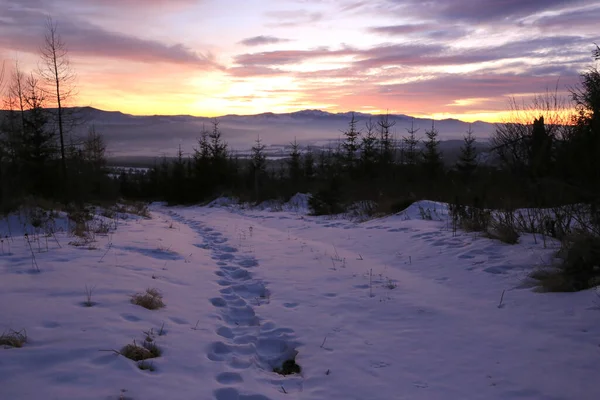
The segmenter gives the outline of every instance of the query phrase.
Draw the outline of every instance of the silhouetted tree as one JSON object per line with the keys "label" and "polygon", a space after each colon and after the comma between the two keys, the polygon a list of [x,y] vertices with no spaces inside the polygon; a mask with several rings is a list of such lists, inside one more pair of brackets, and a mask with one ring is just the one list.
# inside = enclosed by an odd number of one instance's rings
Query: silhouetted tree
{"label": "silhouetted tree", "polygon": [[418,164],[419,158],[419,154],[417,148],[419,141],[416,135],[419,129],[414,129],[414,118],[413,118],[410,129],[407,129],[408,135],[409,136],[403,137],[403,161],[406,165],[410,166],[414,166]]}
{"label": "silhouetted tree", "polygon": [[342,146],[344,152],[345,160],[345,164],[350,168],[354,168],[356,163],[356,155],[360,147],[360,143],[359,139],[360,133],[357,129],[357,121],[354,113],[351,113],[351,121],[349,122],[349,126],[347,130],[343,132],[345,137]]}
{"label": "silhouetted tree", "polygon": [[46,31],[44,43],[41,49],[41,62],[39,70],[40,74],[49,87],[48,94],[52,94],[52,99],[57,108],[57,124],[60,142],[61,164],[62,168],[63,178],[66,183],[67,177],[65,146],[66,123],[65,118],[64,103],[70,99],[74,94],[74,83],[75,75],[70,65],[67,47],[58,31],[56,23],[49,17],[46,23]]}
{"label": "silhouetted tree", "polygon": [[388,113],[380,116],[378,123],[380,132],[379,143],[380,148],[379,161],[382,172],[387,175],[391,165],[394,161],[394,145],[392,135],[390,130],[396,123],[396,121],[391,121]]}
{"label": "silhouetted tree", "polygon": [[265,175],[266,171],[266,155],[264,154],[265,146],[261,141],[260,137],[258,137],[255,144],[252,148],[252,155],[250,167],[251,167],[251,174],[254,185],[255,200],[258,201],[261,199],[260,196],[261,185]]}
{"label": "silhouetted tree", "polygon": [[424,142],[424,150],[422,154],[423,165],[427,174],[430,179],[436,178],[442,170],[442,157],[439,148],[438,132],[435,127],[433,120],[431,130],[426,131],[425,134],[427,138]]}
{"label": "silhouetted tree", "polygon": [[370,119],[366,121],[365,126],[366,132],[362,139],[361,150],[361,161],[363,173],[368,177],[372,177],[375,172],[375,167],[377,160],[378,151],[377,146],[377,135],[376,131],[377,129],[375,123]]}
{"label": "silhouetted tree", "polygon": [[302,173],[301,158],[300,149],[299,145],[295,139],[290,145],[291,146],[289,156],[287,162],[289,173],[289,177],[293,186],[297,185],[301,178]]}
{"label": "silhouetted tree", "polygon": [[465,181],[469,181],[473,175],[477,167],[477,155],[475,143],[476,139],[474,135],[470,124],[467,132],[463,139],[463,144],[460,149],[460,155],[456,165],[457,170],[458,170]]}

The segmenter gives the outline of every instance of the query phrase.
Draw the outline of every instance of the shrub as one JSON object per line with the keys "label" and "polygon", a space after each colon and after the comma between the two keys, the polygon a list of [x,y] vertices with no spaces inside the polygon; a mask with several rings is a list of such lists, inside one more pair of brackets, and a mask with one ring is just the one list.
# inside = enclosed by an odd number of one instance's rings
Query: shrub
{"label": "shrub", "polygon": [[27,336],[25,330],[19,331],[9,330],[8,334],[6,332],[0,335],[0,346],[8,347],[21,348],[27,341]]}
{"label": "shrub", "polygon": [[166,306],[162,300],[162,295],[157,289],[153,288],[149,288],[143,293],[138,293],[132,296],[131,303],[138,305],[150,310],[154,310],[159,309]]}
{"label": "shrub", "polygon": [[517,244],[520,236],[515,227],[515,221],[512,210],[498,214],[491,222],[487,230],[487,233],[490,238],[499,240],[504,243],[511,244]]}
{"label": "shrub", "polygon": [[517,244],[520,236],[513,226],[507,224],[501,223],[493,223],[491,227],[488,229],[487,234],[491,239],[495,239],[507,244]]}
{"label": "shrub", "polygon": [[452,216],[455,225],[469,232],[487,232],[492,219],[490,211],[477,207],[472,207],[455,204],[450,206],[449,210]]}
{"label": "shrub", "polygon": [[588,289],[600,285],[600,237],[589,234],[581,234],[569,237],[564,240],[561,249],[557,254],[561,261],[555,268],[536,271],[529,276],[538,281],[542,290],[549,291],[570,292]]}
{"label": "shrub", "polygon": [[327,215],[338,214],[344,212],[344,208],[337,192],[337,191],[330,189],[322,189],[315,194],[311,196],[308,202],[311,210],[312,215]]}

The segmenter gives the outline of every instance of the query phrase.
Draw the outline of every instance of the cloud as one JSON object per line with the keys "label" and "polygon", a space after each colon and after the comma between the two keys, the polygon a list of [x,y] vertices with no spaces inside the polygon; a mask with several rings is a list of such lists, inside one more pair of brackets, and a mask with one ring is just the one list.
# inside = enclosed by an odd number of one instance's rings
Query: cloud
{"label": "cloud", "polygon": [[388,4],[399,13],[410,14],[437,20],[442,20],[479,22],[502,21],[510,18],[517,19],[525,17],[545,11],[573,5],[577,3],[584,3],[584,0],[500,0],[431,0],[424,2],[417,0],[387,0]]}
{"label": "cloud", "polygon": [[[593,8],[581,8],[558,14],[542,16],[533,22],[533,25],[547,30],[570,29],[575,26],[581,29],[585,27],[596,28],[600,19],[600,7]],[[595,29],[593,32],[598,33]]]}
{"label": "cloud", "polygon": [[268,26],[275,27],[297,27],[315,23],[323,19],[324,15],[319,12],[311,12],[304,10],[293,10],[291,11],[271,11],[266,13],[266,17],[271,20],[275,20],[277,22],[272,22],[266,25]]}
{"label": "cloud", "polygon": [[249,66],[239,66],[227,68],[226,72],[232,76],[241,78],[254,77],[260,77],[280,75],[285,75],[289,73],[280,69],[272,68],[264,66],[256,65],[251,65]]}
{"label": "cloud", "polygon": [[[150,8],[173,9],[173,7],[180,7],[191,6],[203,2],[199,0],[79,0],[76,2],[81,5],[100,7],[131,8],[139,8],[146,9]],[[63,3],[68,4],[70,0],[54,0],[58,3]],[[28,1],[40,2],[40,0],[25,0]]]}
{"label": "cloud", "polygon": [[248,46],[255,46],[287,42],[291,41],[288,39],[280,38],[272,36],[260,35],[261,36],[249,37],[239,42],[242,44]]}
{"label": "cloud", "polygon": [[[149,63],[160,62],[189,65],[201,68],[209,68],[218,67],[213,55],[196,52],[182,44],[168,44],[157,41],[109,31],[99,26],[73,18],[71,19],[57,19],[58,30],[68,46],[69,51],[72,56],[97,58],[103,57]],[[47,14],[42,11],[27,9],[6,9],[3,14],[5,24],[3,28],[3,34],[0,38],[0,47],[32,53],[37,53],[44,37]]]}
{"label": "cloud", "polygon": [[355,50],[349,49],[332,50],[326,49],[302,50],[285,50],[265,52],[242,54],[234,57],[235,64],[243,66],[266,66],[283,65],[298,64],[310,59],[322,57],[331,57],[355,54]]}
{"label": "cloud", "polygon": [[394,37],[419,36],[434,39],[456,39],[464,36],[469,32],[468,28],[455,26],[444,26],[437,23],[419,23],[417,24],[403,24],[397,25],[375,26],[367,29],[368,32],[385,36]]}

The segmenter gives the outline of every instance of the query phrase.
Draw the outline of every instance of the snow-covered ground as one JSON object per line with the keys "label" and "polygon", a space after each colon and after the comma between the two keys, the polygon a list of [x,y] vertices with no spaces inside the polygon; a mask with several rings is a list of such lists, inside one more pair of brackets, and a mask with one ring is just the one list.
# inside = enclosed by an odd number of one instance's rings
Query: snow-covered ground
{"label": "snow-covered ground", "polygon": [[[471,234],[449,231],[445,205],[425,202],[412,206],[404,213],[358,224],[342,218],[306,217],[302,198],[296,198],[298,204],[278,212],[237,207],[222,201],[210,207],[180,208],[152,207],[152,219],[134,218],[119,221],[117,230],[87,246],[71,247],[66,233],[60,232],[50,239],[18,236],[23,230],[12,229],[12,238],[4,238],[0,255],[0,333],[25,329],[29,341],[21,348],[0,349],[0,399],[214,399],[218,400],[333,399],[380,400],[399,399],[600,399],[600,309],[594,291],[563,294],[540,294],[520,286],[530,270],[549,261],[554,250],[524,235],[516,246],[507,245]],[[163,356],[151,360],[155,371],[140,370],[135,362],[113,352],[134,341],[140,344],[151,329]],[[131,295],[152,287],[161,290],[166,307],[152,311],[130,303]],[[271,370],[293,356],[302,369],[298,375],[281,376]],[[433,221],[421,219],[419,207],[432,210]],[[93,288],[92,307],[84,306],[86,288]],[[7,236],[6,222],[1,222],[0,233]]]}

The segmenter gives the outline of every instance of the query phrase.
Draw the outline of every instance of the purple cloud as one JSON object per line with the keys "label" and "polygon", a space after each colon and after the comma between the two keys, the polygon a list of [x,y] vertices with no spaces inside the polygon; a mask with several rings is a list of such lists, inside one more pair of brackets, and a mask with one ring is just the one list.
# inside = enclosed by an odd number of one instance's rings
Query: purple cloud
{"label": "purple cloud", "polygon": [[[56,20],[59,32],[67,44],[70,52],[73,56],[96,57],[106,57],[141,62],[163,62],[190,65],[202,68],[218,67],[213,57],[210,53],[205,54],[197,52],[181,44],[167,44],[155,40],[145,39],[106,30],[101,27],[74,18]],[[37,53],[44,37],[47,14],[41,11],[26,9],[9,8],[2,13],[5,20],[3,28],[3,34],[0,38],[0,47],[13,50]]]}
{"label": "purple cloud", "polygon": [[289,39],[280,38],[272,36],[264,35],[259,35],[261,36],[249,37],[239,42],[242,44],[248,46],[255,46],[273,44],[285,42],[289,42]]}

